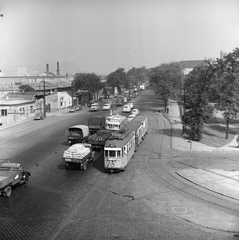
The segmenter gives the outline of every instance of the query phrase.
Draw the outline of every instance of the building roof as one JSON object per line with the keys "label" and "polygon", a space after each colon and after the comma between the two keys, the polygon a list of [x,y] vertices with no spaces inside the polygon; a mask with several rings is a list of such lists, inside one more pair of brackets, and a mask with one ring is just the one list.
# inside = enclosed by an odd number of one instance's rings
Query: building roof
{"label": "building roof", "polygon": [[45,84],[44,83],[44,81],[38,82],[40,83],[29,84],[27,84],[35,90],[39,90],[43,91],[44,87],[44,85],[45,85],[45,90],[48,90],[60,88],[69,88],[71,87],[71,83],[69,81],[65,80],[48,80],[50,81],[45,81]]}
{"label": "building roof", "polygon": [[182,68],[193,68],[197,66],[202,64],[203,62],[203,60],[186,60],[184,61],[180,61],[179,63]]}
{"label": "building roof", "polygon": [[34,100],[34,98],[36,94],[35,92],[23,92],[25,93],[19,92],[9,92],[4,96],[5,100],[7,98],[9,100],[29,100],[27,101],[31,100],[30,101]]}

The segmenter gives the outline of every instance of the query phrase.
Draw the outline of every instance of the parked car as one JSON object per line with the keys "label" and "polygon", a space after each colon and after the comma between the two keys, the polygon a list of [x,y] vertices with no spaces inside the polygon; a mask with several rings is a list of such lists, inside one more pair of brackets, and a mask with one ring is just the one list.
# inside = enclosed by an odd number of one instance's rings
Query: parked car
{"label": "parked car", "polygon": [[34,120],[39,120],[44,119],[44,113],[42,112],[37,112],[39,113],[35,113]]}
{"label": "parked car", "polygon": [[82,110],[82,106],[80,105],[79,105],[75,107],[76,109],[76,111],[78,111]]}
{"label": "parked car", "polygon": [[71,113],[76,112],[76,107],[71,107],[69,111]]}
{"label": "parked car", "polygon": [[139,115],[140,111],[137,109],[133,109],[131,112],[132,114],[136,116]]}
{"label": "parked car", "polygon": [[106,104],[104,104],[103,109],[103,110],[107,110],[106,111],[111,109],[111,105],[108,103]]}

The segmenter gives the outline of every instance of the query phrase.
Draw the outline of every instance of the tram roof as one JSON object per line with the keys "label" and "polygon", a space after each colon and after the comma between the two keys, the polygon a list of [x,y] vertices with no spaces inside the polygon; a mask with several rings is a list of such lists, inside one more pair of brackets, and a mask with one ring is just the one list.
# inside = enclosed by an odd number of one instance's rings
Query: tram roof
{"label": "tram roof", "polygon": [[148,117],[143,115],[138,115],[132,119],[131,122],[137,122],[138,121],[142,123],[143,122],[147,119],[148,119]]}
{"label": "tram roof", "polygon": [[105,144],[105,147],[118,148],[120,148],[126,145],[130,139],[134,136],[134,132],[128,129],[125,130],[127,131],[123,134],[119,134],[119,132],[118,132],[111,137],[111,139],[107,140]]}
{"label": "tram roof", "polygon": [[141,122],[138,121],[134,122],[130,121],[132,122],[127,123],[126,128],[130,129],[131,130],[135,130],[139,129],[142,125]]}

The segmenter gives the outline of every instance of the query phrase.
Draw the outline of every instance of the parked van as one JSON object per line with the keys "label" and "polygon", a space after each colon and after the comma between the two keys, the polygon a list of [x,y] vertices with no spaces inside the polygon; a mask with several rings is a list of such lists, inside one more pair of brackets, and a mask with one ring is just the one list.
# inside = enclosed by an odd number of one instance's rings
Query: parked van
{"label": "parked van", "polygon": [[123,112],[130,113],[131,111],[131,106],[127,104],[123,106]]}

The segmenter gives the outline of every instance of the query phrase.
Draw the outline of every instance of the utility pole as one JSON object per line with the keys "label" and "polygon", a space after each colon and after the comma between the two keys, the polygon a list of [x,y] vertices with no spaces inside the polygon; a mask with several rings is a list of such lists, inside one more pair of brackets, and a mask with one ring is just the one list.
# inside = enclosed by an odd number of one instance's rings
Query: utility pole
{"label": "utility pole", "polygon": [[45,111],[46,105],[45,91],[45,77],[43,77],[43,95],[44,93],[43,98],[43,104],[44,118],[46,117],[46,109]]}
{"label": "utility pole", "polygon": [[74,105],[73,104],[73,80],[72,80],[71,84],[71,88],[72,102],[72,109]]}

